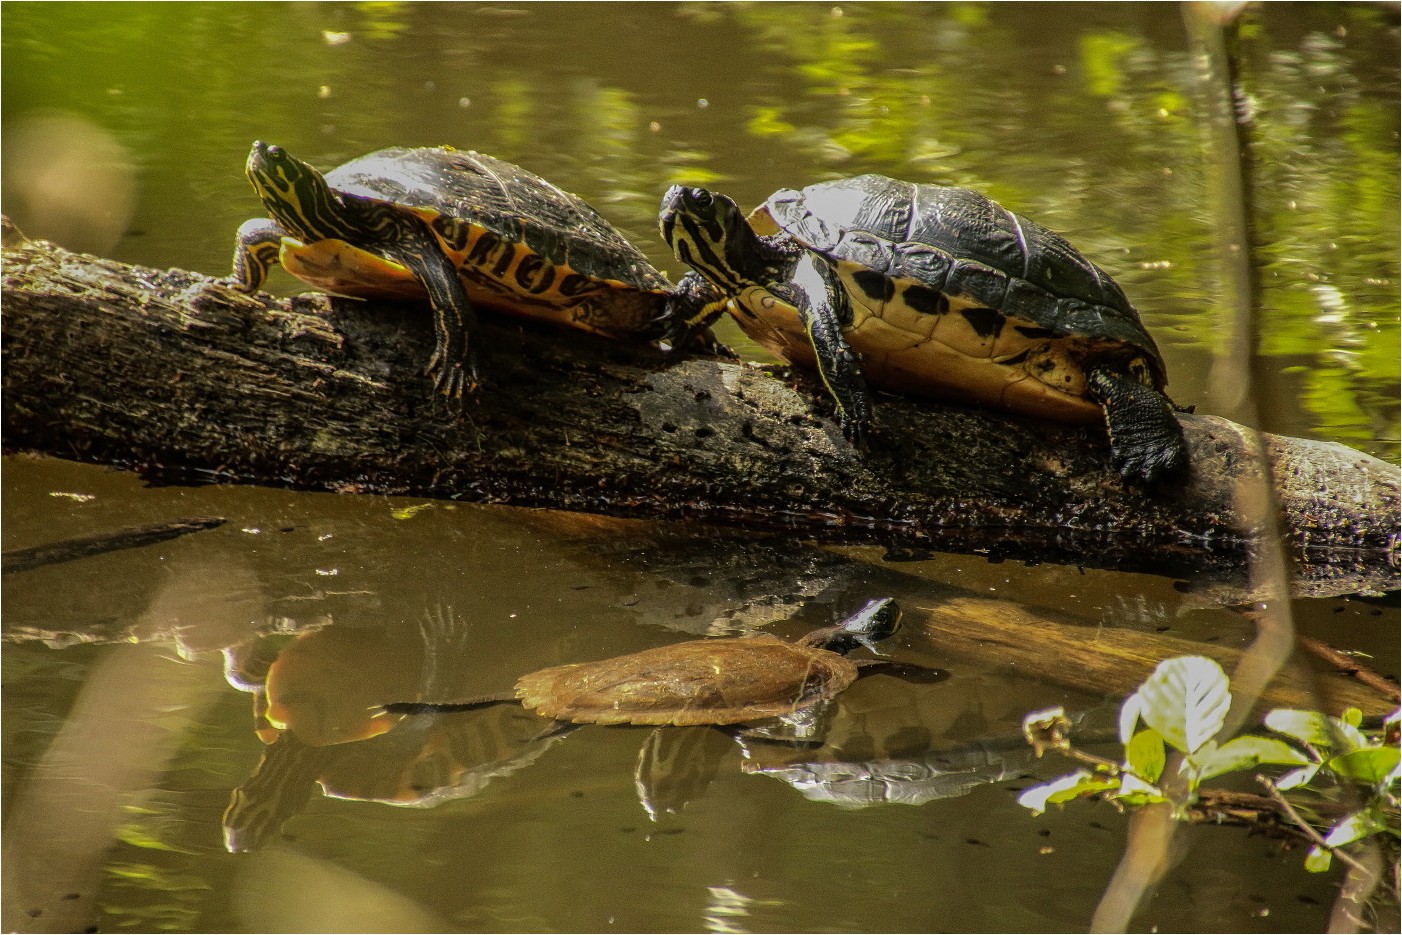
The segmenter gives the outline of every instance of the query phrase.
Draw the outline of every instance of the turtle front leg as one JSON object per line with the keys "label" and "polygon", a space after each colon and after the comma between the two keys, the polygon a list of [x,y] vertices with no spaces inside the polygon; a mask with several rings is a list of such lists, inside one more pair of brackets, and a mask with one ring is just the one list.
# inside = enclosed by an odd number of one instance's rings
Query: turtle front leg
{"label": "turtle front leg", "polygon": [[426,291],[434,317],[435,347],[425,371],[432,380],[436,391],[453,401],[460,400],[464,393],[473,391],[478,384],[478,371],[475,344],[478,327],[477,317],[454,266],[435,244],[394,257],[411,271]]}
{"label": "turtle front leg", "polygon": [[771,292],[790,302],[799,313],[815,352],[820,375],[829,393],[836,402],[839,425],[845,437],[856,447],[863,448],[872,420],[872,410],[858,359],[843,337],[843,326],[852,319],[847,296],[835,272],[812,254],[805,251],[798,260],[789,282],[770,287]]}
{"label": "turtle front leg", "polygon": [[1187,468],[1188,456],[1181,429],[1174,415],[1172,404],[1163,394],[1119,370],[1103,365],[1093,366],[1087,370],[1087,387],[1092,398],[1103,407],[1114,463],[1124,477],[1138,477],[1148,483],[1180,473]]}
{"label": "turtle front leg", "polygon": [[279,262],[282,240],[289,235],[280,225],[268,218],[253,218],[241,225],[236,236],[236,245],[232,263],[232,273],[225,281],[234,288],[247,293],[253,293],[262,287],[271,268]]}
{"label": "turtle front leg", "polygon": [[674,353],[689,348],[706,350],[712,347],[724,347],[715,343],[714,336],[710,334],[709,327],[724,311],[728,300],[715,286],[695,272],[689,272],[680,280],[656,321],[662,328],[662,336]]}

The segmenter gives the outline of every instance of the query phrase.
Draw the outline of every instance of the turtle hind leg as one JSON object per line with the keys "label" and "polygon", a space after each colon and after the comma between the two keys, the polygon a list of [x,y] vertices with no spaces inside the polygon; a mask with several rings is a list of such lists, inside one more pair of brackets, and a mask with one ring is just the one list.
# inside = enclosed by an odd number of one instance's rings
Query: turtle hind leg
{"label": "turtle hind leg", "polygon": [[1174,415],[1173,406],[1163,394],[1119,370],[1106,365],[1091,366],[1087,373],[1087,386],[1091,396],[1103,407],[1114,463],[1124,477],[1138,477],[1147,483],[1181,474],[1188,466],[1188,455],[1181,429]]}

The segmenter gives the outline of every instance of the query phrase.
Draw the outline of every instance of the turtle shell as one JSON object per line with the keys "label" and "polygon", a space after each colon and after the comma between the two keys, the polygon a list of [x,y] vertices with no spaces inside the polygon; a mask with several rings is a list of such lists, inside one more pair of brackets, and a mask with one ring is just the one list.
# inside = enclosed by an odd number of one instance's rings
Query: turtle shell
{"label": "turtle shell", "polygon": [[[861,358],[868,381],[905,392],[927,390],[1071,421],[1099,419],[1101,410],[1086,398],[1084,363],[1093,358],[1146,368],[1147,382],[1161,390],[1166,380],[1161,355],[1119,285],[1062,237],[968,189],[905,182],[877,175],[864,175],[776,193],[750,216],[751,225],[761,236],[782,233],[831,261],[848,293],[853,315],[843,334]],[[751,335],[781,356],[811,364],[812,350],[806,333],[790,309],[780,307]]]}
{"label": "turtle shell", "polygon": [[516,694],[526,706],[548,717],[580,723],[674,725],[725,725],[785,715],[836,695],[856,680],[857,664],[831,651],[789,643],[765,633],[754,637],[695,640],[594,662],[556,666],[523,676],[516,684]]}
{"label": "turtle shell", "polygon": [[[509,313],[544,318],[609,335],[648,331],[671,284],[644,256],[586,202],[520,167],[480,153],[441,148],[387,148],[348,162],[325,174],[327,184],[335,191],[391,203],[414,213],[436,229],[475,302]],[[406,268],[355,244],[336,239],[284,246],[280,260],[290,273],[325,291],[358,297],[421,300],[425,293]],[[444,216],[466,223],[446,226],[437,220]]]}

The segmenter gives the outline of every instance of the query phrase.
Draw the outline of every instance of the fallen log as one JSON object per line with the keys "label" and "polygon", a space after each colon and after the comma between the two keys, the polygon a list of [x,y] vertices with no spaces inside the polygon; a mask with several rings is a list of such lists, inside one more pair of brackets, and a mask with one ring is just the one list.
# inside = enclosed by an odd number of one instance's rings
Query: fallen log
{"label": "fallen log", "polygon": [[[1216,660],[1230,675],[1242,661],[1243,650],[1126,628],[1090,627],[1066,614],[1007,601],[965,596],[957,596],[929,607],[906,607],[906,624],[918,627],[932,648],[943,654],[986,661],[993,660],[1013,671],[1088,693],[1122,698],[1128,696],[1166,659],[1178,656],[1202,655]],[[1257,703],[1258,713],[1275,707],[1321,709],[1335,715],[1352,706],[1371,716],[1385,715],[1396,707],[1389,690],[1383,692],[1333,671],[1314,672],[1301,660],[1293,660],[1272,680]]]}
{"label": "fallen log", "polygon": [[243,295],[195,273],[129,266],[30,241],[3,251],[4,447],[126,467],[165,481],[254,483],[306,489],[397,494],[566,509],[637,518],[690,518],[752,529],[780,530],[825,542],[863,542],[1215,580],[1238,580],[1253,553],[1252,523],[1244,533],[1234,500],[1238,482],[1261,469],[1252,447],[1258,436],[1272,465],[1298,594],[1324,595],[1397,588],[1398,469],[1344,446],[1253,433],[1218,417],[1181,416],[1194,467],[1183,483],[1145,490],[1114,475],[1101,429],[1059,425],[981,410],[887,397],[878,402],[879,435],[865,454],[847,447],[830,418],[822,390],[808,375],[718,359],[673,360],[655,351],[507,321],[488,321],[483,333],[482,385],[456,414],[432,397],[421,371],[432,344],[428,316],[418,310],[309,295],[288,299]]}

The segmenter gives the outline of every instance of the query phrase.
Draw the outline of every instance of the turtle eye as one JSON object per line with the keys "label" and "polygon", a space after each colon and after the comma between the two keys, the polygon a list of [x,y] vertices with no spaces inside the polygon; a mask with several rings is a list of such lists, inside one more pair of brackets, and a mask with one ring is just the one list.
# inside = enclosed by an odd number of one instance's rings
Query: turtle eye
{"label": "turtle eye", "polygon": [[691,190],[691,196],[696,205],[701,208],[710,208],[714,202],[714,199],[711,193],[704,189],[696,188]]}

